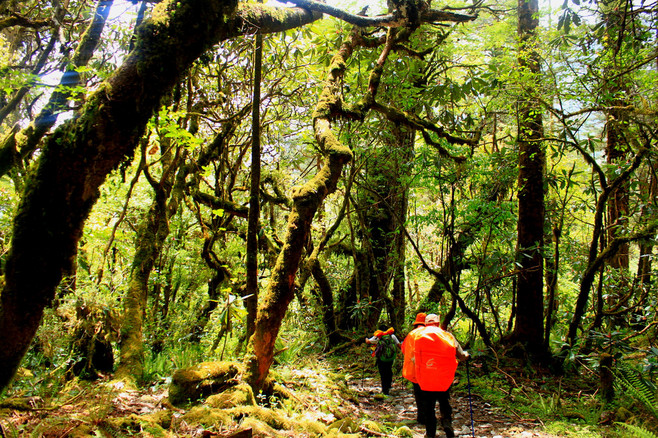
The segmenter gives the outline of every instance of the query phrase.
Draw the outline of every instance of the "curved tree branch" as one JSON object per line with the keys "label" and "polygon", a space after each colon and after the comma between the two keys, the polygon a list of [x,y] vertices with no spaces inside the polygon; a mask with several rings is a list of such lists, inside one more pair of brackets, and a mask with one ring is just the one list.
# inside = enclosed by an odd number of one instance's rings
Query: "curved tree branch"
{"label": "curved tree branch", "polygon": [[[406,19],[399,13],[387,14],[374,17],[370,17],[363,15],[355,15],[330,5],[310,0],[287,0],[288,2],[307,9],[329,15],[359,27],[399,27],[406,24]],[[451,12],[443,10],[430,9],[426,10],[421,13],[420,21],[429,23],[444,22],[467,22],[476,18],[475,16]]]}

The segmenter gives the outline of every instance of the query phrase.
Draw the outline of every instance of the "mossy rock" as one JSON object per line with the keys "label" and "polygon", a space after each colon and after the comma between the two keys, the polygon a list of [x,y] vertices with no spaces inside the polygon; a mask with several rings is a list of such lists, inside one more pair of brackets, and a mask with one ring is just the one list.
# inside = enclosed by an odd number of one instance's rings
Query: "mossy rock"
{"label": "mossy rock", "polygon": [[44,400],[40,397],[11,397],[13,398],[8,398],[0,402],[0,409],[6,409],[22,411],[31,411],[37,408],[42,408],[44,405]]}
{"label": "mossy rock", "polygon": [[294,421],[294,430],[309,435],[313,437],[325,437],[327,434],[327,426],[319,421],[315,421],[304,419]]}
{"label": "mossy rock", "polygon": [[327,427],[331,430],[336,430],[343,433],[357,433],[360,429],[359,425],[353,419],[349,418],[343,418],[332,423]]}
{"label": "mossy rock", "polygon": [[206,400],[206,404],[214,408],[225,409],[241,406],[255,406],[256,404],[255,398],[251,388],[247,383],[242,383],[221,393],[212,395]]}
{"label": "mossy rock", "polygon": [[127,434],[138,434],[143,437],[167,437],[171,436],[162,426],[143,417],[141,417],[135,414],[132,414],[127,417],[109,418],[104,423],[110,430]]}
{"label": "mossy rock", "polygon": [[205,427],[221,427],[230,425],[234,423],[233,417],[227,412],[221,409],[216,409],[206,406],[198,406],[191,409],[183,415],[174,421],[174,426],[177,426],[179,422],[184,422],[188,424],[201,425]]}
{"label": "mossy rock", "polygon": [[147,414],[141,416],[143,419],[159,425],[160,426],[165,429],[170,429],[173,418],[173,412],[170,410],[161,410],[159,411]]}
{"label": "mossy rock", "polygon": [[363,422],[363,426],[369,430],[379,433],[383,432],[382,431],[382,427],[380,423],[374,421],[368,420],[367,420]]}
{"label": "mossy rock", "polygon": [[393,431],[393,435],[397,436],[398,437],[409,438],[413,438],[414,435],[412,430],[407,426],[402,426],[397,428]]}
{"label": "mossy rock", "polygon": [[265,423],[274,429],[279,430],[290,430],[293,426],[293,422],[288,418],[273,410],[258,406],[245,406],[241,407],[238,407],[225,411],[235,418],[245,417],[250,418],[255,418]]}
{"label": "mossy rock", "polygon": [[180,405],[191,401],[195,401],[203,397],[222,392],[228,388],[236,385],[238,382],[236,378],[242,370],[241,364],[230,362],[204,362],[188,368],[178,370],[173,374],[171,383],[169,389],[169,400],[174,405]]}
{"label": "mossy rock", "polygon": [[620,422],[626,422],[633,417],[634,417],[634,414],[626,408],[622,406],[623,407],[619,407],[615,413],[615,421]]}
{"label": "mossy rock", "polygon": [[282,435],[273,428],[266,423],[256,418],[245,418],[241,424],[241,429],[247,429],[251,428],[254,437],[279,437]]}
{"label": "mossy rock", "polygon": [[[60,418],[53,418],[51,419],[46,419],[39,424],[29,433],[18,435],[18,431],[16,434],[8,434],[7,436],[22,436],[43,437],[41,436],[56,437],[63,436],[75,438],[86,438],[97,437],[98,435],[94,429],[88,425],[76,425],[77,421],[71,420],[67,420]],[[9,432],[13,431],[9,428]],[[0,434],[0,436],[5,436],[5,435]]]}

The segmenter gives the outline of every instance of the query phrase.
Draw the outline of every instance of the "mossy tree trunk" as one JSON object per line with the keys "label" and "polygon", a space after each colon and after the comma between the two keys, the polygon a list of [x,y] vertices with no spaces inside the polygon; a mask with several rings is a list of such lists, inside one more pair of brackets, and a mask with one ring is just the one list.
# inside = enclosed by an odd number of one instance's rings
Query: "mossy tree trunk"
{"label": "mossy tree trunk", "polygon": [[218,42],[250,32],[251,26],[259,26],[262,32],[275,32],[297,27],[318,19],[319,15],[300,9],[277,10],[267,7],[209,0],[172,0],[159,3],[153,13],[153,18],[140,26],[135,47],[122,66],[89,97],[77,117],[61,126],[47,139],[34,170],[27,180],[14,222],[10,252],[7,257],[5,280],[0,299],[0,391],[5,389],[17,369],[41,321],[44,308],[54,297],[55,290],[82,234],[82,228],[91,208],[98,198],[98,189],[105,179],[127,156],[131,156],[151,114],[159,106],[161,97],[169,92],[195,59]]}
{"label": "mossy tree trunk", "polygon": [[[144,345],[143,332],[148,302],[148,282],[154,266],[162,251],[166,239],[169,234],[169,219],[176,211],[182,196],[182,190],[178,189],[172,197],[176,172],[185,172],[181,165],[185,158],[184,148],[177,146],[175,155],[171,154],[171,142],[166,139],[161,139],[162,156],[160,160],[163,164],[161,180],[156,182],[149,178],[155,193],[154,199],[143,221],[139,226],[135,238],[135,252],[126,294],[123,300],[123,317],[120,340],[120,358],[115,377],[133,384],[141,383],[144,370]],[[178,181],[184,182],[185,176],[179,176]],[[143,171],[148,175],[148,167]]]}
{"label": "mossy tree trunk", "polygon": [[359,210],[363,213],[362,223],[364,237],[363,248],[367,256],[369,276],[368,299],[373,304],[365,322],[367,330],[372,330],[377,324],[382,310],[386,308],[389,320],[386,322],[397,330],[402,328],[404,320],[404,310],[406,306],[404,272],[406,239],[403,229],[407,214],[408,190],[404,177],[410,174],[410,165],[414,147],[415,131],[397,123],[389,122],[382,143],[382,149],[372,154],[368,161],[366,172],[365,185],[361,191]]}
{"label": "mossy tree trunk", "polygon": [[[611,179],[625,165],[632,151],[629,143],[632,139],[633,133],[629,131],[628,104],[627,96],[632,94],[624,71],[627,67],[627,56],[622,51],[624,38],[634,38],[625,33],[631,25],[627,12],[627,1],[607,0],[599,3],[603,13],[603,21],[606,31],[604,45],[608,63],[603,80],[602,106],[607,108],[605,131],[606,135],[605,151],[609,172]],[[626,181],[613,190],[607,205],[607,239],[611,241],[628,232],[630,182]],[[615,308],[623,298],[629,287],[628,280],[630,244],[626,243],[621,245],[617,253],[608,260],[607,264],[616,275],[618,283],[611,290],[606,301],[610,308]],[[623,314],[618,314],[611,318],[615,326],[625,325]]]}
{"label": "mossy tree trunk", "polygon": [[529,75],[529,83],[524,88],[518,102],[518,140],[519,154],[518,233],[517,248],[520,271],[518,277],[518,292],[515,305],[516,317],[514,328],[508,341],[522,344],[529,353],[541,360],[548,350],[543,343],[537,341],[543,339],[544,308],[543,303],[543,256],[545,207],[544,202],[544,178],[545,154],[541,139],[543,135],[543,127],[541,106],[536,96],[541,73],[539,55],[537,50],[538,0],[519,0],[517,8],[519,20],[517,29],[520,42],[518,61],[521,69]]}

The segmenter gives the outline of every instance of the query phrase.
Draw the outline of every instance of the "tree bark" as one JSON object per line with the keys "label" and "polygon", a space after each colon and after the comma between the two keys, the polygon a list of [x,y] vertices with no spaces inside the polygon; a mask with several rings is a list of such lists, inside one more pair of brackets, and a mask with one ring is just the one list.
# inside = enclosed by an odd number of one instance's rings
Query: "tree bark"
{"label": "tree bark", "polygon": [[149,118],[159,104],[161,97],[169,92],[195,59],[218,42],[249,32],[253,25],[259,26],[262,32],[275,32],[301,26],[318,19],[321,15],[298,9],[281,9],[243,4],[238,5],[237,1],[195,0],[169,0],[158,4],[152,18],[139,28],[137,45],[121,67],[89,97],[79,116],[57,129],[45,144],[34,171],[28,180],[14,221],[11,249],[6,261],[5,282],[0,298],[0,391],[4,390],[18,367],[41,321],[44,308],[53,298],[54,292],[82,234],[82,228],[91,208],[98,198],[98,189],[108,174],[128,156],[132,156]]}
{"label": "tree bark", "polygon": [[246,292],[249,296],[250,304],[247,308],[248,309],[246,329],[246,340],[254,333],[256,313],[252,311],[257,308],[259,291],[258,278],[258,254],[259,250],[258,239],[260,211],[260,180],[261,172],[260,115],[263,40],[262,33],[257,33],[255,38],[253,68],[252,118],[252,138],[250,190],[246,253]]}
{"label": "tree bark", "polygon": [[543,257],[542,253],[544,240],[544,177],[545,155],[542,143],[543,129],[541,107],[535,95],[541,73],[539,56],[535,47],[537,43],[536,29],[538,25],[538,0],[518,0],[518,34],[520,39],[519,62],[521,69],[531,75],[530,83],[526,87],[518,103],[519,186],[518,237],[517,245],[518,259],[521,268],[518,278],[518,292],[516,304],[516,319],[514,329],[509,339],[510,343],[521,343],[530,354],[540,359],[547,352],[539,340],[543,339]]}
{"label": "tree bark", "polygon": [[[142,382],[144,370],[144,351],[143,328],[147,311],[148,297],[148,281],[156,261],[160,256],[166,239],[169,234],[169,219],[176,211],[182,196],[182,186],[172,196],[175,179],[181,186],[185,178],[185,167],[181,165],[185,155],[181,156],[181,147],[177,148],[175,156],[169,152],[171,145],[169,141],[162,141],[163,147],[162,161],[163,165],[161,180],[156,183],[149,178],[152,184],[155,194],[151,207],[137,231],[135,238],[136,247],[126,294],[123,300],[123,317],[120,340],[120,360],[114,376],[119,380],[124,380],[133,386]],[[175,178],[177,172],[184,174]],[[143,171],[148,173],[148,167]]]}

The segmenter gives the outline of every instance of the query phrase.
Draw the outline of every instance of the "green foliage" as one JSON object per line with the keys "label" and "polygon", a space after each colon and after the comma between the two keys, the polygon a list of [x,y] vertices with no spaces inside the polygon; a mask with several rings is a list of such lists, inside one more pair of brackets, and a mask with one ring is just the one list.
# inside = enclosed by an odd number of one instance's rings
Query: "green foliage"
{"label": "green foliage", "polygon": [[656,395],[656,385],[628,365],[623,362],[617,362],[617,366],[614,368],[613,372],[616,378],[615,383],[617,384],[617,388],[622,390],[643,405],[656,420],[658,420],[658,398]]}
{"label": "green foliage", "polygon": [[144,380],[154,385],[170,383],[173,372],[179,369],[187,368],[193,366],[206,360],[207,355],[206,351],[197,344],[181,343],[176,343],[165,351],[158,353],[151,353],[146,356],[144,367]]}
{"label": "green foliage", "polygon": [[631,436],[635,438],[658,438],[658,435],[655,434],[639,426],[625,423],[617,423],[631,433]]}

